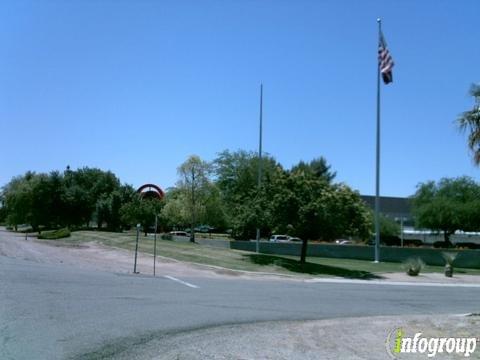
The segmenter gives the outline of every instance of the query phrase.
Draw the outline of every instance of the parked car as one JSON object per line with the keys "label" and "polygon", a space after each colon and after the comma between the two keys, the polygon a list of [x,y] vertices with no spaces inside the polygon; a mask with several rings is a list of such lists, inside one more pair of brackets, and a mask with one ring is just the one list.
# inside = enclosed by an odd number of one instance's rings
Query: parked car
{"label": "parked car", "polygon": [[171,230],[170,235],[175,236],[186,236],[184,237],[190,236],[189,233],[188,233],[184,231],[172,231]]}
{"label": "parked car", "polygon": [[289,241],[294,242],[302,242],[302,239],[297,237],[289,237]]}
{"label": "parked car", "polygon": [[349,240],[336,240],[335,243],[341,245],[348,245],[353,244],[353,241]]}
{"label": "parked car", "polygon": [[286,242],[290,241],[290,237],[287,235],[272,235],[270,239],[270,242]]}

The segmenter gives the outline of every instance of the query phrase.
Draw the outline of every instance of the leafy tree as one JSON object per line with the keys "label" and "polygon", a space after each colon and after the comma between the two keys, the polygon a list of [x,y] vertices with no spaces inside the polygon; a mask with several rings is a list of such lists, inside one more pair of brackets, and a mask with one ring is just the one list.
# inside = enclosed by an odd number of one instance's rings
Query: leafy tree
{"label": "leafy tree", "polygon": [[63,194],[63,218],[66,226],[75,226],[88,225],[92,217],[92,206],[90,198],[89,190],[84,183],[80,181],[79,176],[68,168],[64,173],[64,184],[65,190]]}
{"label": "leafy tree", "polygon": [[[235,205],[239,201],[256,195],[258,183],[258,173],[259,159],[257,153],[240,150],[236,152],[231,152],[226,150],[218,154],[213,163],[214,172],[216,177],[216,182],[222,195],[223,200],[229,205]],[[276,162],[274,158],[265,154],[262,158],[262,183],[269,182],[276,172],[281,166]]]}
{"label": "leafy tree", "polygon": [[81,196],[75,199],[81,203],[74,202],[74,206],[81,206],[80,210],[76,210],[76,218],[81,217],[85,220],[90,221],[93,217],[94,213],[97,208],[97,202],[103,197],[107,197],[116,190],[120,189],[120,181],[111,171],[105,171],[95,168],[85,167],[71,173],[72,177],[71,184],[80,188],[76,190],[76,195]]}
{"label": "leafy tree", "polygon": [[269,155],[262,156],[262,186],[258,190],[258,173],[259,159],[256,153],[243,151],[232,152],[225,150],[219,154],[213,163],[214,171],[216,178],[215,182],[218,188],[221,202],[224,210],[226,224],[232,228],[232,236],[245,239],[255,237],[256,228],[260,228],[262,234],[269,234],[271,227],[271,218],[267,206],[269,190],[275,178],[284,172],[281,166]]}
{"label": "leafy tree", "polygon": [[190,241],[195,242],[194,230],[205,210],[205,203],[211,185],[209,177],[211,171],[210,166],[208,163],[202,160],[196,155],[192,155],[178,168],[178,172],[180,179],[177,184],[177,187],[183,195],[178,199],[181,199],[185,208],[190,217],[191,233]]}
{"label": "leafy tree", "polygon": [[51,176],[44,174],[39,174],[31,178],[31,200],[32,198],[29,221],[34,231],[39,230],[40,225],[48,227],[54,226],[60,220],[58,210],[60,206],[60,202],[62,189],[62,181],[59,177],[58,173],[52,173]]}
{"label": "leafy tree", "polygon": [[200,224],[206,224],[215,228],[225,230],[227,226],[227,221],[225,207],[222,201],[220,191],[215,183],[209,181],[205,187],[204,191],[204,210],[201,217],[199,219]]}
{"label": "leafy tree", "polygon": [[120,212],[121,220],[126,224],[134,226],[137,224],[141,225],[144,231],[145,236],[147,235],[148,229],[154,225],[155,219],[155,214],[159,215],[162,211],[163,201],[156,199],[143,199],[138,193],[131,201],[125,204],[120,208]]}
{"label": "leafy tree", "polygon": [[[379,218],[380,224],[380,237],[396,237],[400,235],[400,230],[401,232],[400,226],[396,221],[382,214],[381,213]],[[374,231],[374,225],[372,222],[372,231]]]}
{"label": "leafy tree", "polygon": [[294,165],[290,171],[293,173],[302,173],[307,176],[322,179],[326,181],[327,183],[331,183],[336,176],[336,172],[333,172],[330,165],[328,165],[326,160],[323,156],[318,158],[314,159],[308,163],[301,161],[296,165]]}
{"label": "leafy tree", "polygon": [[109,194],[103,194],[100,199],[97,200],[96,207],[96,216],[98,228],[102,227],[103,223],[107,223],[107,230],[112,231],[119,231],[122,227],[122,220],[120,211],[123,204],[133,201],[135,194],[134,189],[128,185],[124,185]]}
{"label": "leafy tree", "polygon": [[167,189],[165,197],[165,205],[162,210],[161,216],[166,225],[171,229],[177,230],[186,228],[190,221],[190,216],[186,207],[187,200],[182,198],[186,195],[177,188],[171,188]]}
{"label": "leafy tree", "polygon": [[4,224],[6,222],[7,214],[4,197],[2,193],[0,193],[0,224]]}
{"label": "leafy tree", "polygon": [[331,186],[325,186],[321,188],[321,192],[319,197],[314,198],[300,206],[299,213],[300,222],[299,227],[299,235],[309,239],[315,238],[329,241],[337,239],[344,236],[351,236],[366,239],[370,234],[370,229],[371,219],[370,214],[366,206],[362,201],[358,192],[353,191],[347,186],[343,184],[338,184]]}
{"label": "leafy tree", "polygon": [[457,120],[459,128],[463,131],[468,131],[468,145],[470,149],[473,153],[473,158],[476,165],[480,165],[480,84],[472,84],[470,91],[470,95],[475,98],[475,103],[473,109],[462,113]]}
{"label": "leafy tree", "polygon": [[41,226],[47,227],[66,226],[79,226],[90,221],[95,211],[100,217],[100,225],[105,219],[110,229],[118,229],[120,220],[119,211],[121,204],[129,200],[125,193],[131,191],[131,187],[126,190],[120,186],[120,182],[113,173],[95,169],[84,168],[73,172],[69,168],[62,174],[55,170],[49,174],[37,174],[29,172],[22,176],[14,178],[1,190],[4,201],[7,222],[15,226],[22,223],[29,223],[34,230],[39,230]]}
{"label": "leafy tree", "polygon": [[332,185],[335,174],[322,156],[308,163],[302,162],[292,167],[291,171],[285,171],[272,157],[266,157],[263,164],[264,176],[260,190],[257,187],[258,159],[256,154],[243,151],[232,153],[224,150],[214,162],[218,185],[226,208],[229,222],[232,227],[232,235],[237,238],[253,238],[258,226],[263,234],[278,233],[285,233],[308,239],[318,239],[331,240],[344,235],[366,238],[370,233],[371,216],[358,194],[343,184]]}
{"label": "leafy tree", "polygon": [[6,219],[8,224],[13,225],[16,229],[19,224],[28,223],[31,215],[32,199],[32,192],[31,179],[36,175],[32,172],[28,172],[23,176],[14,177],[2,190],[3,194],[5,208],[7,214]]}
{"label": "leafy tree", "polygon": [[450,237],[456,230],[469,231],[480,231],[480,188],[478,184],[469,177],[460,177],[458,178],[443,178],[437,183],[430,181],[426,183],[422,183],[417,186],[417,190],[412,200],[413,210],[417,227],[426,228],[437,231],[443,231],[445,242],[451,246]]}
{"label": "leafy tree", "polygon": [[272,219],[273,231],[298,236],[305,239],[312,239],[333,240],[342,236],[353,236],[366,239],[370,233],[371,216],[358,193],[353,191],[347,186],[343,184],[329,184],[323,177],[313,176],[311,172],[299,171],[293,171],[278,176],[271,189],[271,194],[268,194],[269,203]]}

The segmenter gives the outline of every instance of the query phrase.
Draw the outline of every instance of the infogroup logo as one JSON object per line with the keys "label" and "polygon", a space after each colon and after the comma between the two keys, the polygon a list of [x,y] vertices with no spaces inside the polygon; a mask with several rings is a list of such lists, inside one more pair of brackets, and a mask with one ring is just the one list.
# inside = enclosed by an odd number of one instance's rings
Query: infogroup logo
{"label": "infogroup logo", "polygon": [[427,358],[432,358],[439,354],[454,354],[468,358],[475,352],[477,343],[480,339],[473,337],[461,337],[457,338],[451,337],[424,337],[422,332],[415,333],[413,337],[406,337],[405,331],[401,328],[396,328],[387,335],[386,346],[387,352],[392,359],[408,359],[408,354],[425,354]]}

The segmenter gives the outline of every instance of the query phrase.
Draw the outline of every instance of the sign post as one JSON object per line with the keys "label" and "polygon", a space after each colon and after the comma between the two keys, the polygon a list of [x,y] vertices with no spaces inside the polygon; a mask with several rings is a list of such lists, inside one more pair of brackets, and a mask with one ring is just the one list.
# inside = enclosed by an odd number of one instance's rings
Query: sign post
{"label": "sign post", "polygon": [[141,225],[139,224],[137,224],[136,229],[136,239],[135,256],[134,265],[134,269],[133,273],[136,274],[138,274],[137,270],[136,272],[137,260],[138,247],[139,235]]}
{"label": "sign post", "polygon": [[154,278],[156,274],[156,252],[157,236],[158,218],[157,214],[155,214],[155,222],[154,245],[154,257],[153,272]]}

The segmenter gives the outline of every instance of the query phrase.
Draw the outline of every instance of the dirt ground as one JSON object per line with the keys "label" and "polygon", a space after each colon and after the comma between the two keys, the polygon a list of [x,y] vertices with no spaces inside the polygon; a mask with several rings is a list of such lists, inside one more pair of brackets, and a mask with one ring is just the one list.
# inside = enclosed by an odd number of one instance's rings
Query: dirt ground
{"label": "dirt ground", "polygon": [[[75,267],[96,270],[120,273],[133,273],[134,256],[133,252],[124,249],[107,247],[92,241],[78,245],[66,245],[58,241],[46,240],[38,240],[33,236],[25,238],[24,234],[10,232],[0,228],[0,256],[4,256],[42,263],[61,263]],[[230,276],[241,275],[227,269],[217,269],[199,265],[185,263],[172,259],[157,256],[156,263],[156,274],[163,275],[196,277],[197,276]],[[153,256],[139,252],[137,259],[137,271],[146,275],[153,275]]]}

